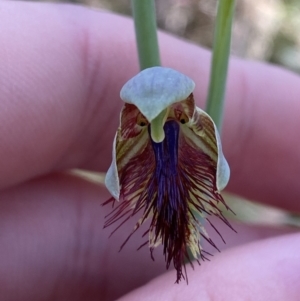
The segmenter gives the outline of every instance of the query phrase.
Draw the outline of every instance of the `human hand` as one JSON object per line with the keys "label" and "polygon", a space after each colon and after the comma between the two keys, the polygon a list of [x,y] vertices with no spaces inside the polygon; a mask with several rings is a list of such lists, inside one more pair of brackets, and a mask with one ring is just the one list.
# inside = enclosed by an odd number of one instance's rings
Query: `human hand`
{"label": "human hand", "polygon": [[[138,71],[133,25],[130,20],[107,13],[66,5],[13,2],[0,2],[0,77],[1,113],[0,226],[0,300],[112,300],[139,286],[143,286],[121,300],[261,300],[299,300],[299,256],[300,239],[297,233],[258,241],[262,237],[279,235],[288,231],[253,228],[236,224],[239,234],[229,233],[227,229],[221,229],[229,248],[193,270],[188,267],[189,284],[174,285],[174,272],[166,273],[143,287],[147,281],[164,272],[165,266],[159,248],[155,253],[156,262],[152,262],[146,247],[137,252],[141,239],[138,235],[134,236],[120,254],[116,251],[131,230],[131,225],[125,225],[108,240],[110,230],[103,230],[104,217],[110,209],[100,206],[109,196],[105,188],[63,172],[73,167],[105,172],[110,164],[113,137],[119,122],[119,114],[122,104],[119,98],[119,92],[123,84]],[[300,78],[292,73],[262,64],[231,59],[223,134],[223,148],[230,165],[232,173],[229,189],[244,196],[292,210],[299,210],[300,187],[297,182],[300,171],[300,147],[298,143]],[[207,92],[210,57],[209,52],[161,33],[160,42],[163,64],[185,73],[196,82],[195,100],[203,107]],[[254,240],[258,242],[232,248],[231,246]]]}

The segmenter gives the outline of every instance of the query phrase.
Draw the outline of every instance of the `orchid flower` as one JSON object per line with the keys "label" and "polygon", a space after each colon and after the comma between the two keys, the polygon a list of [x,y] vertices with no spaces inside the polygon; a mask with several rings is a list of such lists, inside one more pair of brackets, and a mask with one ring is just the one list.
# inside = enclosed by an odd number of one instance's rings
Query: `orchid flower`
{"label": "orchid flower", "polygon": [[205,218],[219,234],[218,230],[212,225],[207,217],[213,215],[218,217],[231,227],[219,208],[218,203],[222,203],[228,208],[219,192],[227,185],[230,174],[229,166],[222,152],[221,143],[217,128],[209,115],[195,105],[193,94],[195,84],[190,78],[170,68],[155,67],[144,70],[131,79],[123,86],[120,95],[125,104],[121,113],[120,124],[113,143],[113,159],[106,176],[105,183],[112,196],[106,203],[121,201],[107,217],[105,227],[121,220],[120,226],[130,218],[140,212],[140,217],[130,235],[121,247],[122,248],[129,238],[146,220],[150,220],[149,230],[145,234],[149,236],[147,242],[143,245],[148,244],[152,255],[153,249],[162,243],[167,269],[172,262],[177,272],[176,282],[186,277],[184,261],[187,260],[191,263],[193,256],[199,263],[198,258],[207,259],[200,243],[204,239],[217,248],[206,232],[198,217]]}

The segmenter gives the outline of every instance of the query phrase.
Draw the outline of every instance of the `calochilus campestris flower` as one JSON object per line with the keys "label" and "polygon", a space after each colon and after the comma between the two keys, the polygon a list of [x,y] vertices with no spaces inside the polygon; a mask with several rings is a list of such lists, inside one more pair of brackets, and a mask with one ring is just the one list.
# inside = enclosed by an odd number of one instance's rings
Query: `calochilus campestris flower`
{"label": "calochilus campestris flower", "polygon": [[147,232],[148,238],[147,243],[152,254],[155,247],[162,244],[166,262],[167,269],[172,262],[177,272],[176,282],[186,277],[184,265],[185,260],[191,261],[190,255],[197,259],[206,259],[205,253],[200,244],[200,239],[204,239],[217,248],[206,232],[199,220],[199,216],[209,221],[207,217],[213,215],[218,217],[230,226],[217,205],[221,202],[228,208],[219,192],[227,185],[230,174],[229,166],[222,152],[220,137],[213,121],[207,113],[195,106],[193,92],[195,85],[190,78],[170,68],[155,67],[144,70],[131,79],[123,86],[120,95],[125,103],[121,113],[120,125],[117,131],[113,145],[113,159],[106,176],[105,183],[113,197],[105,203],[120,201],[119,205],[107,216],[106,227],[120,220],[120,226],[130,218],[140,212],[141,216],[128,238],[121,247],[126,243],[129,238],[146,220],[150,218],[150,226]]}

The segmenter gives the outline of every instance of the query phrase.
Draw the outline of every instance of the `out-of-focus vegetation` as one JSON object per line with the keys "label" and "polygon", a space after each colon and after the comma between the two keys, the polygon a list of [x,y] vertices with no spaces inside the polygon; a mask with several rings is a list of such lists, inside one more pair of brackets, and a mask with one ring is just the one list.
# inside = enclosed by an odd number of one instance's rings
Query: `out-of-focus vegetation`
{"label": "out-of-focus vegetation", "polygon": [[[236,0],[236,11],[233,29],[232,52],[236,56],[252,59],[268,61],[281,65],[296,72],[300,73],[300,0]],[[214,22],[217,9],[217,0],[156,0],[158,24],[159,28],[185,38],[193,41],[206,47],[211,48],[212,44]],[[130,0],[77,0],[63,1],[59,0],[59,2],[67,2],[80,3],[88,6],[100,8],[113,11],[127,15],[131,15]]]}

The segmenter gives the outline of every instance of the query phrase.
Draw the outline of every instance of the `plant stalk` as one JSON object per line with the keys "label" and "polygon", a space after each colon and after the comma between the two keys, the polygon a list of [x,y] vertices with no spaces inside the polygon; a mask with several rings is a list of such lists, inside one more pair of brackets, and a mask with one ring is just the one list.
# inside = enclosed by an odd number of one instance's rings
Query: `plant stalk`
{"label": "plant stalk", "polygon": [[155,0],[131,0],[134,20],[139,60],[140,70],[155,66],[160,66],[160,59],[158,43],[156,19]]}
{"label": "plant stalk", "polygon": [[227,76],[227,72],[229,59],[231,39],[231,34],[235,3],[235,0],[219,0],[214,37],[213,53],[211,67],[209,90],[206,106],[206,111],[213,119],[220,132],[221,128],[223,116],[224,99]]}

